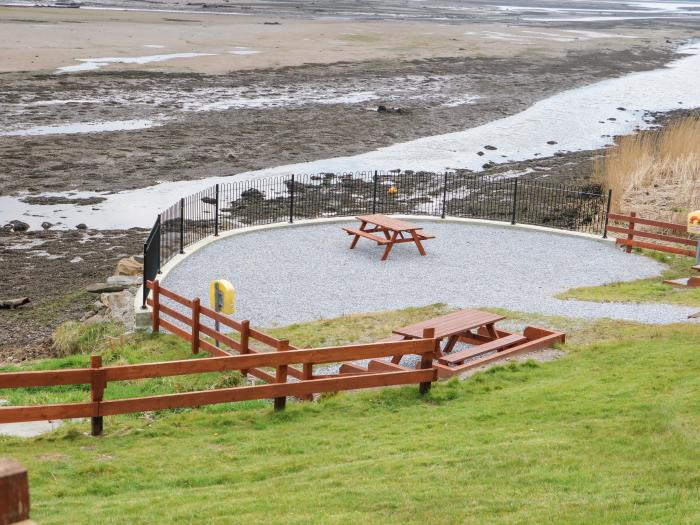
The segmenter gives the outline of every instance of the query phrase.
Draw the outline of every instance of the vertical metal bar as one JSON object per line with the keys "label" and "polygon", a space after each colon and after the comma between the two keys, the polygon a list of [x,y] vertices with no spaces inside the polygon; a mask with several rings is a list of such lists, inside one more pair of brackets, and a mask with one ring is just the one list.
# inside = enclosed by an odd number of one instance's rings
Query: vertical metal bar
{"label": "vertical metal bar", "polygon": [[290,204],[289,219],[289,223],[293,223],[294,205],[295,183],[295,175],[293,174],[291,175],[290,196]]}
{"label": "vertical metal bar", "polygon": [[372,214],[376,214],[377,196],[378,174],[378,170],[375,170],[373,180],[373,197],[372,210]]}
{"label": "vertical metal bar", "polygon": [[443,192],[442,205],[441,217],[443,220],[446,216],[446,202],[447,192],[448,174],[447,169],[444,174]]}
{"label": "vertical metal bar", "polygon": [[144,264],[142,284],[143,289],[142,298],[142,309],[146,309],[146,304],[147,298],[149,291],[146,285],[148,279],[149,267],[150,267],[148,254],[148,243],[144,241],[143,248],[143,252]]}
{"label": "vertical metal bar", "polygon": [[513,204],[512,211],[511,224],[514,225],[516,224],[517,200],[518,190],[518,180],[517,176],[514,180]]}
{"label": "vertical metal bar", "polygon": [[185,202],[184,198],[180,198],[180,203],[180,254],[184,254],[184,234],[185,230],[184,225],[184,214]]}
{"label": "vertical metal bar", "polygon": [[606,239],[608,235],[607,233],[609,222],[609,216],[611,207],[612,189],[609,189],[608,194],[605,217],[604,227],[603,238]]}
{"label": "vertical metal bar", "polygon": [[[160,213],[157,219],[157,233],[156,237],[157,241],[157,248],[155,252],[157,259],[157,270],[156,275],[161,273],[161,248],[162,226],[162,218]],[[155,275],[151,277],[155,278]]]}
{"label": "vertical metal bar", "polygon": [[215,236],[219,236],[219,197],[220,193],[219,184],[216,184],[215,189]]}

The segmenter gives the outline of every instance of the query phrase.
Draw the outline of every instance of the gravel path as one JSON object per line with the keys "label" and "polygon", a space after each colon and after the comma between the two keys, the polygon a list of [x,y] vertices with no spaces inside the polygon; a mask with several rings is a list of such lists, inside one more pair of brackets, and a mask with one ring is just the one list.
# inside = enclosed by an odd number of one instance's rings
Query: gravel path
{"label": "gravel path", "polygon": [[583,238],[565,236],[529,230],[460,223],[438,223],[425,220],[425,231],[437,236],[426,243],[427,256],[422,258],[412,244],[396,245],[387,262],[380,262],[382,248],[363,238],[354,251],[348,251],[350,239],[341,229],[344,223],[329,223],[258,231],[230,237],[208,245],[185,260],[164,279],[164,285],[187,297],[199,296],[207,301],[209,281],[216,278],[230,279],[237,291],[237,318],[250,318],[254,325],[268,327],[356,313],[444,303],[457,307],[500,307],[518,311],[586,318],[612,318],[652,323],[683,322],[694,309],[656,304],[599,303],[570,300],[564,301],[553,298],[556,293],[575,287],[648,277],[660,274],[663,265],[645,257],[626,254],[613,246]]}

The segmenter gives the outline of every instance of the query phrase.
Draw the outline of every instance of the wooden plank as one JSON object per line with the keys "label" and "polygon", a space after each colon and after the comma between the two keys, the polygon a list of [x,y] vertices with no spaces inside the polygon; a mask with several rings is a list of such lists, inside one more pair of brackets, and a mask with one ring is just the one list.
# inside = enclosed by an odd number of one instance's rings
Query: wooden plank
{"label": "wooden plank", "polygon": [[220,348],[218,348],[214,345],[204,340],[200,340],[199,347],[210,354],[210,355],[218,357],[227,357],[232,355]]}
{"label": "wooden plank", "polygon": [[251,353],[243,355],[226,357],[195,359],[153,363],[105,367],[108,381],[128,380],[233,370],[238,370],[296,364],[318,364],[392,356],[396,355],[423,354],[433,352],[433,341],[428,338],[390,343],[373,343],[358,345],[312,349],[290,350],[282,352]]}
{"label": "wooden plank", "polygon": [[19,388],[30,387],[53,386],[88,384],[92,382],[92,369],[70,369],[68,370],[34,371],[0,373],[0,388]]}
{"label": "wooden plank", "polygon": [[422,336],[422,332],[424,328],[434,328],[436,337],[441,338],[462,332],[487,324],[491,324],[504,319],[505,317],[497,314],[476,310],[463,310],[410,325],[393,331],[394,333],[407,337],[412,337],[417,338]]}
{"label": "wooden plank", "polygon": [[[178,311],[166,306],[160,304],[158,309],[160,313],[165,314],[191,327],[192,326],[192,322],[191,318],[184,314]],[[153,307],[156,305],[152,299],[148,299],[147,302],[148,305]]]}
{"label": "wooden plank", "polygon": [[[672,223],[661,221],[641,218],[636,216],[616,214],[611,213],[609,216],[609,220],[639,224],[657,227],[660,228],[686,232],[687,234],[687,225]],[[635,234],[636,236],[636,229]]]}
{"label": "wooden plank", "polygon": [[397,364],[391,362],[374,359],[369,361],[367,368],[368,371],[373,372],[405,371],[410,370],[410,368]]}
{"label": "wooden plank", "polygon": [[12,459],[4,458],[0,458],[0,525],[16,524],[29,519],[30,502],[29,495],[29,488],[27,470],[19,463]]}
{"label": "wooden plank", "polygon": [[237,352],[240,352],[241,346],[239,342],[207,326],[202,324],[200,327],[200,332],[218,341],[221,343],[226,345]]}
{"label": "wooden plank", "polygon": [[436,377],[436,369],[419,370],[359,375],[345,377],[315,379],[292,383],[280,383],[206,391],[182,393],[157,396],[106,401],[101,404],[101,414],[106,415],[115,415],[125,413],[203,406],[203,405],[290,396],[300,397],[315,393],[420,383],[434,381]]}
{"label": "wooden plank", "polygon": [[522,335],[514,334],[509,336],[481,344],[471,348],[440,357],[438,360],[441,364],[456,364],[460,363],[466,359],[477,356],[484,353],[502,350],[510,346],[527,341],[526,337]]}
{"label": "wooden plank", "polygon": [[384,245],[389,243],[390,241],[385,238],[357,229],[353,228],[343,228],[343,230],[350,235],[353,235],[363,237],[373,241],[380,245]]}
{"label": "wooden plank", "polygon": [[695,257],[696,253],[695,251],[687,250],[664,245],[639,241],[632,241],[619,238],[615,240],[617,244],[629,247],[638,247],[640,248],[658,251],[691,257]]}
{"label": "wooden plank", "polygon": [[227,316],[208,307],[201,305],[200,308],[200,313],[214,320],[218,320],[222,324],[239,332],[241,332],[242,324]]}
{"label": "wooden plank", "polygon": [[420,226],[398,219],[381,214],[369,214],[371,215],[357,216],[356,218],[361,221],[362,221],[395,231],[403,231],[422,230]]}
{"label": "wooden plank", "polygon": [[79,403],[58,404],[35,406],[20,406],[0,407],[0,423],[9,423],[35,421],[43,421],[61,419],[66,419],[98,416],[98,403],[85,402]]}
{"label": "wooden plank", "polygon": [[160,323],[160,327],[165,330],[169,331],[172,333],[189,342],[193,339],[190,333],[175,325],[161,318]]}
{"label": "wooden plank", "polygon": [[249,333],[249,337],[260,342],[272,347],[275,348],[279,342],[279,340],[264,333],[256,329],[250,328]]}
{"label": "wooden plank", "polygon": [[624,234],[632,234],[636,237],[642,237],[669,242],[672,243],[681,244],[691,246],[697,246],[697,241],[693,239],[679,237],[655,233],[642,230],[624,228],[612,226],[608,226],[608,232]]}
{"label": "wooden plank", "polygon": [[163,287],[159,287],[159,294],[172,300],[191,309],[192,305],[192,301]]}

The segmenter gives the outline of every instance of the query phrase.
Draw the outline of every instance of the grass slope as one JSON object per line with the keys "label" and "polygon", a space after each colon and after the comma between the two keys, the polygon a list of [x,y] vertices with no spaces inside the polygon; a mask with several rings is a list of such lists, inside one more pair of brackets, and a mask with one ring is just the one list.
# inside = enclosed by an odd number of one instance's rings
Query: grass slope
{"label": "grass slope", "polygon": [[700,288],[688,289],[678,288],[662,283],[666,279],[675,279],[689,276],[693,273],[690,268],[695,263],[692,258],[665,254],[654,252],[644,251],[642,253],[668,265],[668,269],[663,272],[661,277],[655,277],[626,282],[621,282],[600,286],[584,287],[572,289],[556,296],[561,299],[575,299],[598,302],[665,303],[686,306],[700,306]]}
{"label": "grass slope", "polygon": [[[0,438],[1,454],[16,458],[29,467],[34,519],[45,525],[57,523],[247,523],[349,524],[358,523],[696,523],[700,521],[700,349],[700,325],[654,326],[604,324],[582,328],[586,334],[600,333],[604,339],[593,344],[570,343],[565,358],[541,365],[532,362],[496,367],[462,382],[438,383],[424,400],[411,387],[329,396],[314,404],[291,403],[284,413],[275,414],[265,402],[216,406],[198,410],[106,419],[106,436],[96,439],[85,435],[87,424],[67,426],[53,434],[28,441]],[[349,330],[347,320],[325,321],[327,330]],[[315,329],[298,326],[292,330],[314,337]],[[179,350],[166,346],[164,352],[175,358]]]}

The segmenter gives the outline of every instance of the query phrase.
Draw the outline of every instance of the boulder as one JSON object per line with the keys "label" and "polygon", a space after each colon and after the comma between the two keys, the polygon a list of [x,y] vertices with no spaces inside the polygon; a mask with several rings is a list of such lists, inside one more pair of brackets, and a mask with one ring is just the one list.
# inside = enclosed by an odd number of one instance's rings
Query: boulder
{"label": "boulder", "polygon": [[133,306],[134,296],[127,290],[114,293],[105,293],[100,296],[100,302],[106,306],[106,310],[100,314],[103,318],[109,321],[113,321],[123,323],[129,326],[133,324],[134,312]]}
{"label": "boulder", "polygon": [[483,149],[490,150],[497,150],[497,147],[491,145],[487,145],[483,147],[485,148]]}
{"label": "boulder", "polygon": [[77,225],[76,224],[76,228],[80,230],[87,230],[87,225],[83,223],[81,223]]}
{"label": "boulder", "polygon": [[123,291],[128,286],[121,284],[100,283],[96,283],[85,287],[88,292],[97,294],[118,292]]}
{"label": "boulder", "polygon": [[11,220],[5,227],[10,230],[14,232],[26,232],[29,228],[29,224],[19,220]]}
{"label": "boulder", "polygon": [[22,298],[6,299],[0,299],[0,308],[7,309],[13,309],[18,308],[30,302],[30,299],[27,297],[20,297]]}
{"label": "boulder", "polygon": [[129,287],[134,286],[138,286],[142,284],[142,279],[141,275],[116,275],[107,278],[107,284],[115,285],[119,285]]}
{"label": "boulder", "polygon": [[483,164],[482,168],[484,169],[488,169],[493,167],[496,166],[496,163],[492,161],[490,161],[484,164]]}
{"label": "boulder", "polygon": [[41,227],[45,230],[46,230],[50,229],[53,225],[52,223],[45,221],[46,222],[42,222]]}
{"label": "boulder", "polygon": [[143,264],[137,260],[133,257],[123,258],[118,262],[115,275],[132,276],[139,275],[143,273]]}

